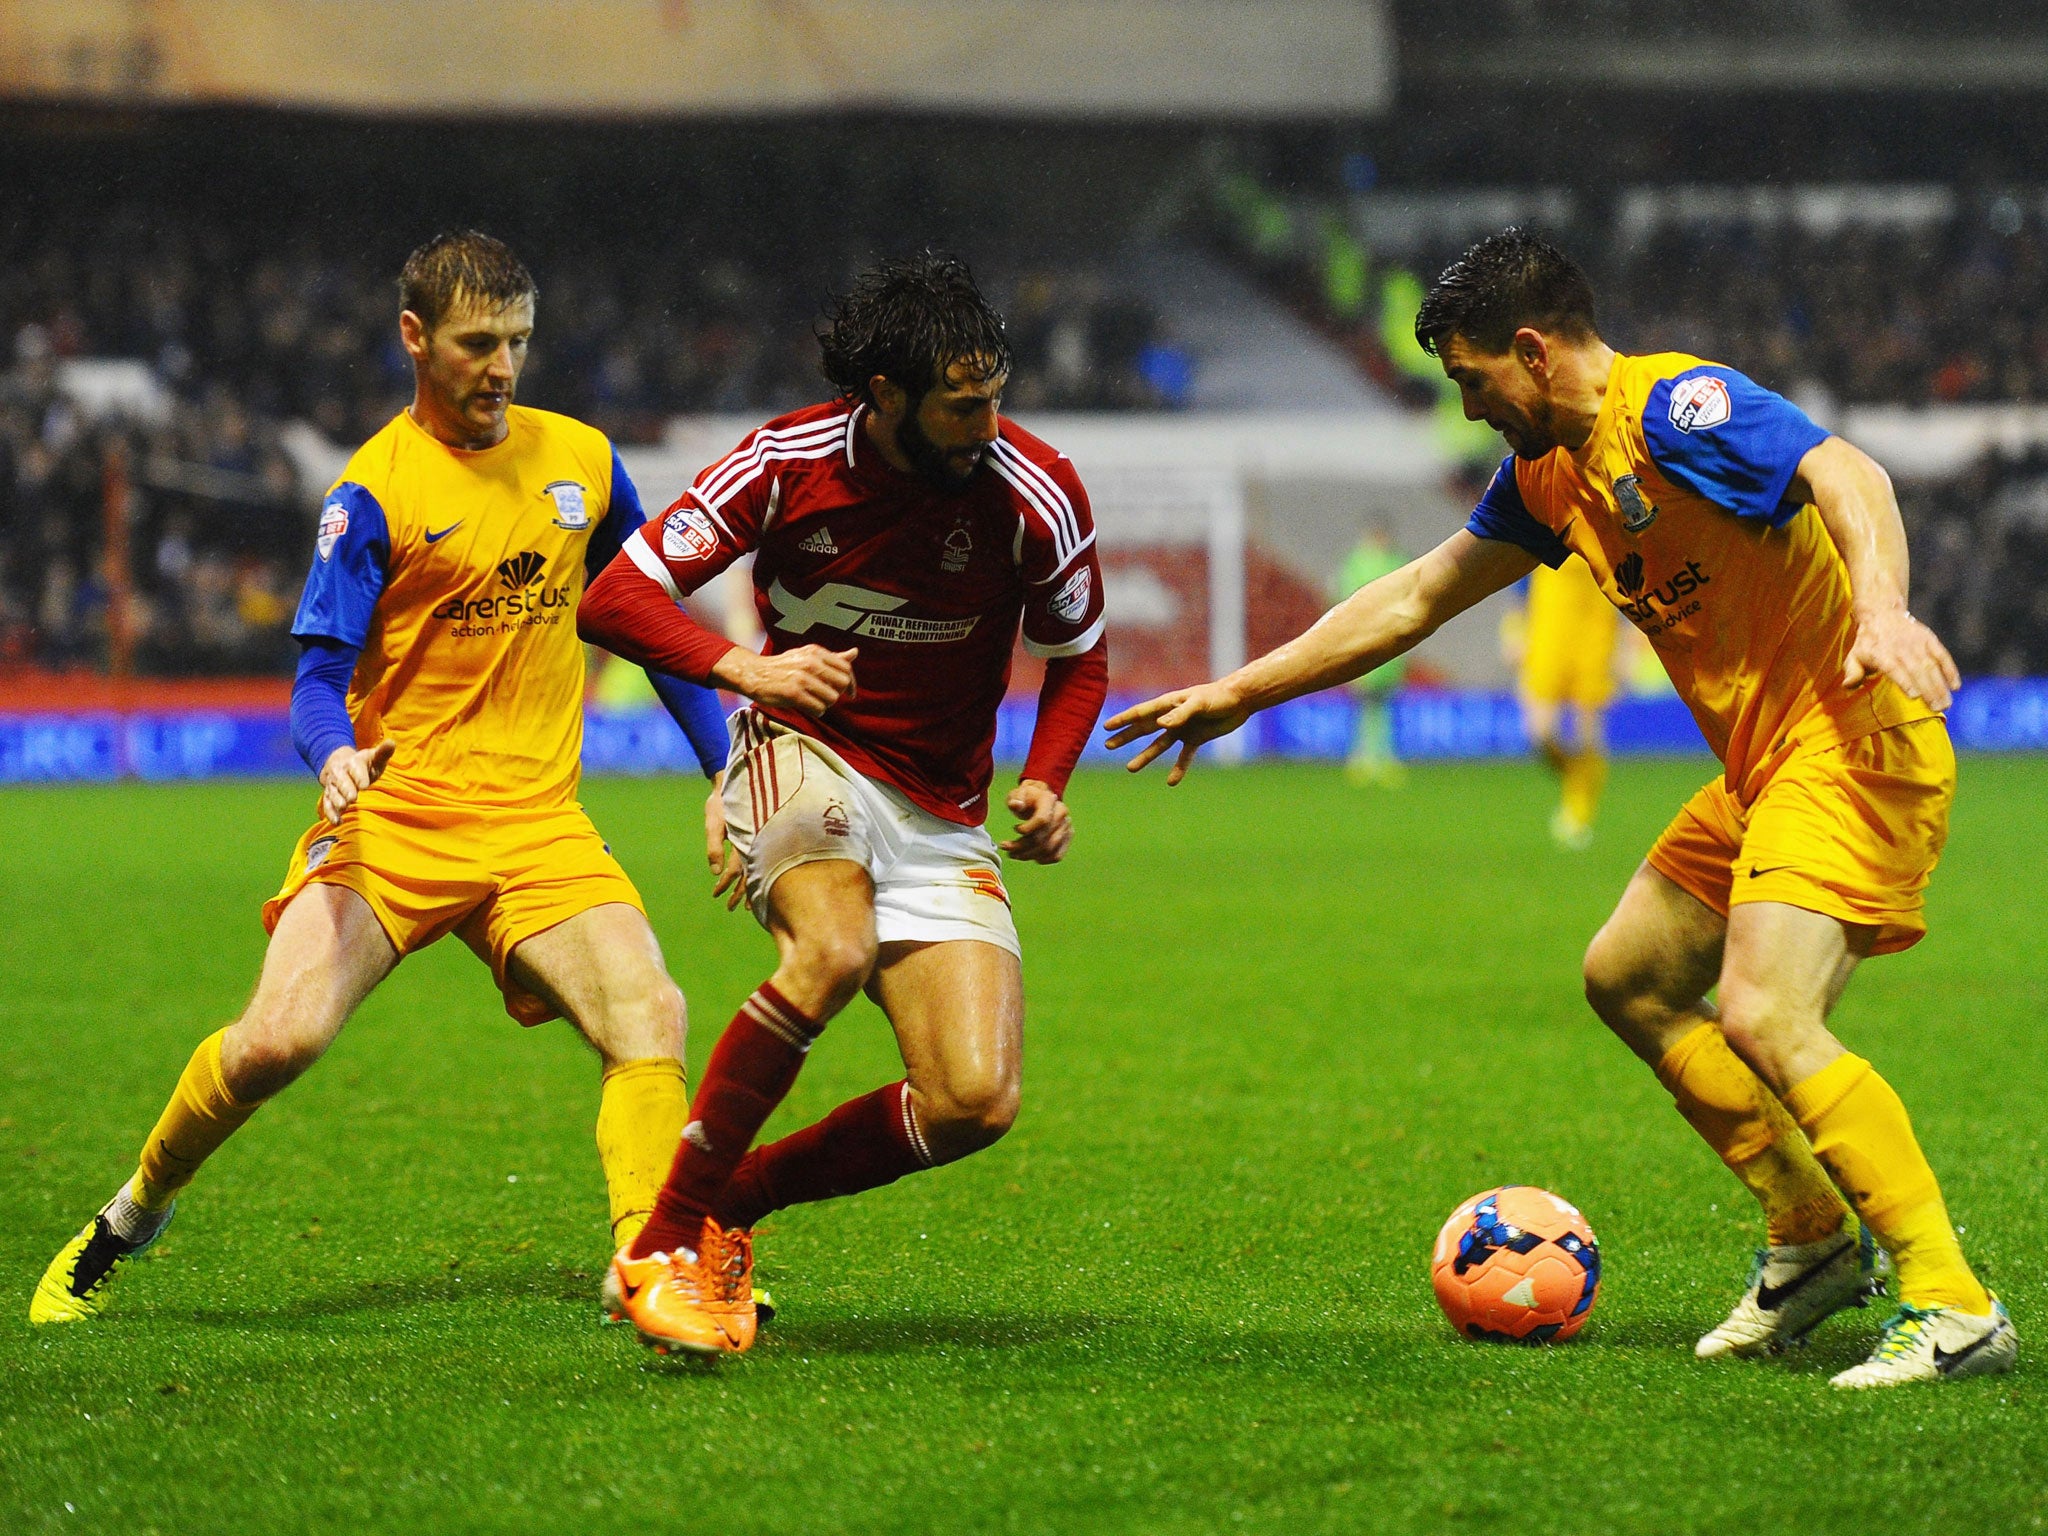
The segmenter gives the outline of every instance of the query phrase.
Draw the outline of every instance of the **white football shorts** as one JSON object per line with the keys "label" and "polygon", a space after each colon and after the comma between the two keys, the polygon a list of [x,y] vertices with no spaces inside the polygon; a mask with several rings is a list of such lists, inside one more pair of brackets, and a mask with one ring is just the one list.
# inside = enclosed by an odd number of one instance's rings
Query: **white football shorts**
{"label": "white football shorts", "polygon": [[842,858],[865,866],[874,885],[878,942],[980,940],[1021,956],[1020,944],[1001,876],[999,852],[985,826],[963,826],[925,811],[893,787],[858,772],[827,745],[744,708],[728,720],[731,745],[723,796],[728,838],[742,859],[747,900],[758,921],[767,926],[767,894],[781,874],[802,864]]}

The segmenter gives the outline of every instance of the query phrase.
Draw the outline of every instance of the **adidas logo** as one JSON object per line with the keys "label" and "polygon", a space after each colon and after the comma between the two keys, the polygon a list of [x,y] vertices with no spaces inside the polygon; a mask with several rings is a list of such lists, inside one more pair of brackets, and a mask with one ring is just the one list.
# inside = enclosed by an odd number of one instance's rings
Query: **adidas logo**
{"label": "adidas logo", "polygon": [[831,536],[828,527],[822,526],[801,540],[797,547],[802,552],[824,555],[837,555],[839,551]]}

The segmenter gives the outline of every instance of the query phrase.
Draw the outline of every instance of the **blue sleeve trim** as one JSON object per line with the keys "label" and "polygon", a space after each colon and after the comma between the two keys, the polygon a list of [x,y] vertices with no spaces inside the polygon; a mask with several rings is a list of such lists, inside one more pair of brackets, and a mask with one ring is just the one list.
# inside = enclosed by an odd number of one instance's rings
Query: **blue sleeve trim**
{"label": "blue sleeve trim", "polygon": [[663,705],[687,737],[707,778],[715,777],[726,766],[729,749],[729,741],[723,704],[715,690],[648,668],[647,675]]}
{"label": "blue sleeve trim", "polygon": [[315,636],[302,640],[302,651],[291,694],[290,719],[292,745],[316,774],[337,748],[355,746],[355,731],[346,707],[347,690],[360,653],[359,647],[336,640]]}
{"label": "blue sleeve trim", "polygon": [[1651,459],[1669,479],[1738,516],[1763,519],[1772,527],[1781,527],[1799,512],[1800,504],[1786,501],[1787,489],[1806,453],[1830,436],[1794,404],[1732,369],[1711,364],[1690,369],[1652,386],[1643,414],[1644,435]]}
{"label": "blue sleeve trim", "polygon": [[586,575],[592,581],[622,551],[625,541],[647,521],[643,505],[615,447],[612,451],[612,476],[607,515],[592,533],[586,548]]}
{"label": "blue sleeve trim", "polygon": [[384,587],[390,560],[390,540],[383,508],[364,486],[346,481],[330,491],[321,508],[316,554],[291,631],[297,638],[326,637],[359,648],[366,642],[375,605]]}
{"label": "blue sleeve trim", "polygon": [[1467,522],[1467,529],[1477,537],[1504,541],[1518,545],[1552,568],[1560,567],[1572,552],[1555,531],[1538,521],[1526,508],[1516,480],[1514,455],[1504,459]]}

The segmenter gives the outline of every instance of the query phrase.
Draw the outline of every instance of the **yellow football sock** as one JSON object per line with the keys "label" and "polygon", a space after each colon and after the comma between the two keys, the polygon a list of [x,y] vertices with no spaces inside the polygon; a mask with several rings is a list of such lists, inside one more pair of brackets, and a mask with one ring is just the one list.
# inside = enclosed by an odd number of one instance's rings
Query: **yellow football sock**
{"label": "yellow football sock", "polygon": [[673,1161],[687,1117],[687,1094],[682,1064],[674,1058],[658,1057],[618,1063],[603,1072],[596,1138],[610,1201],[612,1239],[615,1247],[631,1242],[646,1223]]}
{"label": "yellow football sock", "polygon": [[224,1029],[207,1037],[196,1049],[142,1151],[131,1197],[144,1209],[161,1210],[188,1184],[206,1159],[253,1115],[264,1100],[245,1103],[236,1099],[225,1084],[220,1060]]}
{"label": "yellow football sock", "polygon": [[1776,1245],[1815,1243],[1840,1230],[1850,1213],[1797,1124],[1766,1086],[1728,1045],[1718,1025],[1708,1020],[1686,1035],[1659,1063],[1655,1071],[1684,1117],[1759,1201],[1767,1217],[1769,1243]]}
{"label": "yellow football sock", "polygon": [[1784,1100],[1835,1183],[1894,1258],[1901,1300],[1922,1306],[1948,1305],[1976,1315],[1990,1312],[1990,1297],[1963,1257],[1937,1181],[1918,1144],[1902,1101],[1866,1059],[1847,1053],[1788,1091]]}
{"label": "yellow football sock", "polygon": [[1565,816],[1577,826],[1590,827],[1594,821],[1608,772],[1607,758],[1599,749],[1585,748],[1566,753],[1562,762],[1561,806]]}

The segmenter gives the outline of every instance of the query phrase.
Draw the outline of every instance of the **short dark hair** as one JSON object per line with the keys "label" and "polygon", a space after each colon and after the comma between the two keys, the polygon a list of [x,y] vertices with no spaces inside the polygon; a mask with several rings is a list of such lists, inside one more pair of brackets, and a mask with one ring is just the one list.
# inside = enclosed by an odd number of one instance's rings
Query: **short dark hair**
{"label": "short dark hair", "polygon": [[846,292],[829,305],[824,328],[817,333],[823,374],[847,401],[866,397],[870,379],[879,374],[903,388],[915,402],[937,385],[951,365],[966,363],[977,383],[1008,372],[1013,357],[1003,318],[982,294],[964,260],[927,250],[912,256],[885,260],[858,274]]}
{"label": "short dark hair", "polygon": [[1592,287],[1581,268],[1554,244],[1522,229],[1512,228],[1477,241],[1439,275],[1427,292],[1415,319],[1414,334],[1423,350],[1433,355],[1455,334],[1486,354],[1497,355],[1509,349],[1516,331],[1527,326],[1581,340],[1597,334]]}
{"label": "short dark hair", "polygon": [[416,313],[429,331],[463,302],[479,303],[494,313],[525,298],[537,298],[537,287],[527,268],[505,243],[472,228],[440,233],[410,252],[398,280],[401,309]]}

